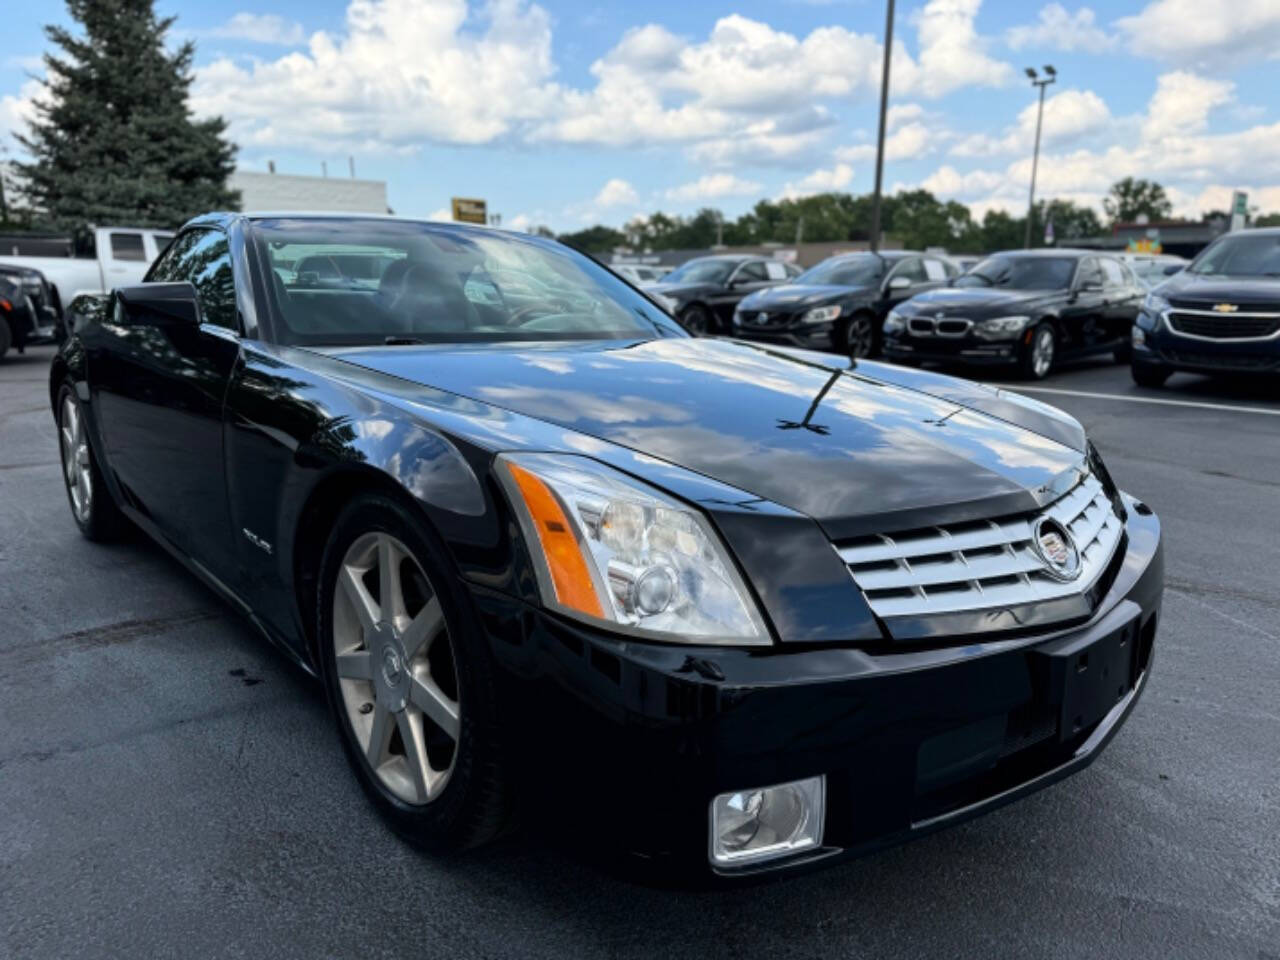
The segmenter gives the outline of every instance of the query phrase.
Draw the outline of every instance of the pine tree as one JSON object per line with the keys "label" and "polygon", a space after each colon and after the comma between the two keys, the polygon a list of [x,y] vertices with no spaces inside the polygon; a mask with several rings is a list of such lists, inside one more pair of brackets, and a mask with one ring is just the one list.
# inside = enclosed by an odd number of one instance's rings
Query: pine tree
{"label": "pine tree", "polygon": [[66,0],[70,15],[85,28],[83,37],[58,26],[45,27],[46,36],[65,55],[44,54],[47,75],[29,137],[17,137],[33,161],[17,165],[28,199],[54,225],[69,229],[84,224],[176,227],[198,212],[237,208],[240,197],[226,186],[234,166],[235,146],[225,139],[226,122],[219,117],[196,121],[187,105],[195,45],[188,41],[170,54],[163,44],[175,17],[157,18],[151,0]]}

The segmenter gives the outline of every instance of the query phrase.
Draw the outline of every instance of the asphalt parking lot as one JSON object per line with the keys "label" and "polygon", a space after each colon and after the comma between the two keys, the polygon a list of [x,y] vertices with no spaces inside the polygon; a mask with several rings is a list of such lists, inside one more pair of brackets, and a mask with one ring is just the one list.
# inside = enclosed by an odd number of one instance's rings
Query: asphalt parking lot
{"label": "asphalt parking lot", "polygon": [[1135,389],[1125,368],[1097,362],[1058,374],[1028,393],[1066,409],[1086,423],[1120,485],[1151,503],[1165,524],[1168,585],[1152,683],[1126,727],[1092,768],[1029,799],[953,830],[827,871],[733,892],[669,891],[642,886],[554,848],[533,825],[496,846],[447,863],[420,857],[383,828],[347,771],[317,686],[284,661],[227,607],[157,548],[140,539],[104,548],[81,540],[68,511],[45,384],[50,347],[0,363],[0,845],[0,957],[477,957],[940,956],[1280,958],[1280,387],[1231,385],[1178,374],[1162,392]]}

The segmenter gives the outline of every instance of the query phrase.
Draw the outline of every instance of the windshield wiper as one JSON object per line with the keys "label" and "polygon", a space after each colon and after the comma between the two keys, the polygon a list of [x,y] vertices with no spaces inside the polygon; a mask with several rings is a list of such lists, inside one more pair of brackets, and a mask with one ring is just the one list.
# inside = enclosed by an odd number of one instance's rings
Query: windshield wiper
{"label": "windshield wiper", "polygon": [[384,338],[384,345],[425,345],[428,341],[416,337],[396,335],[391,335]]}

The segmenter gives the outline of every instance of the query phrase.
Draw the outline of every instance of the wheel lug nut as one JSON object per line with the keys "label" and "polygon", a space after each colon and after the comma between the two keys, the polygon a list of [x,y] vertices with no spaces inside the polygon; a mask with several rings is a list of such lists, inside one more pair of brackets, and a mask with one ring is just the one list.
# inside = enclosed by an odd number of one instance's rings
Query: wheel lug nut
{"label": "wheel lug nut", "polygon": [[374,705],[369,702],[365,702],[359,707],[359,711],[362,715],[366,715],[372,712]]}

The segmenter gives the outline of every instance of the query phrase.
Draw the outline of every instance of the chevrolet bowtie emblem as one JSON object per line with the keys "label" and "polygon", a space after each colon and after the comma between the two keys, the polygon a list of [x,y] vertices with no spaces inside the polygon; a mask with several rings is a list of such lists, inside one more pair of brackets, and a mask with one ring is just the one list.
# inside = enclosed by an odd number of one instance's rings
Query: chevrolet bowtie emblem
{"label": "chevrolet bowtie emblem", "polygon": [[1221,313],[1229,313],[1236,312],[1238,308],[1237,304],[1227,303],[1220,303],[1213,306],[1213,311]]}

